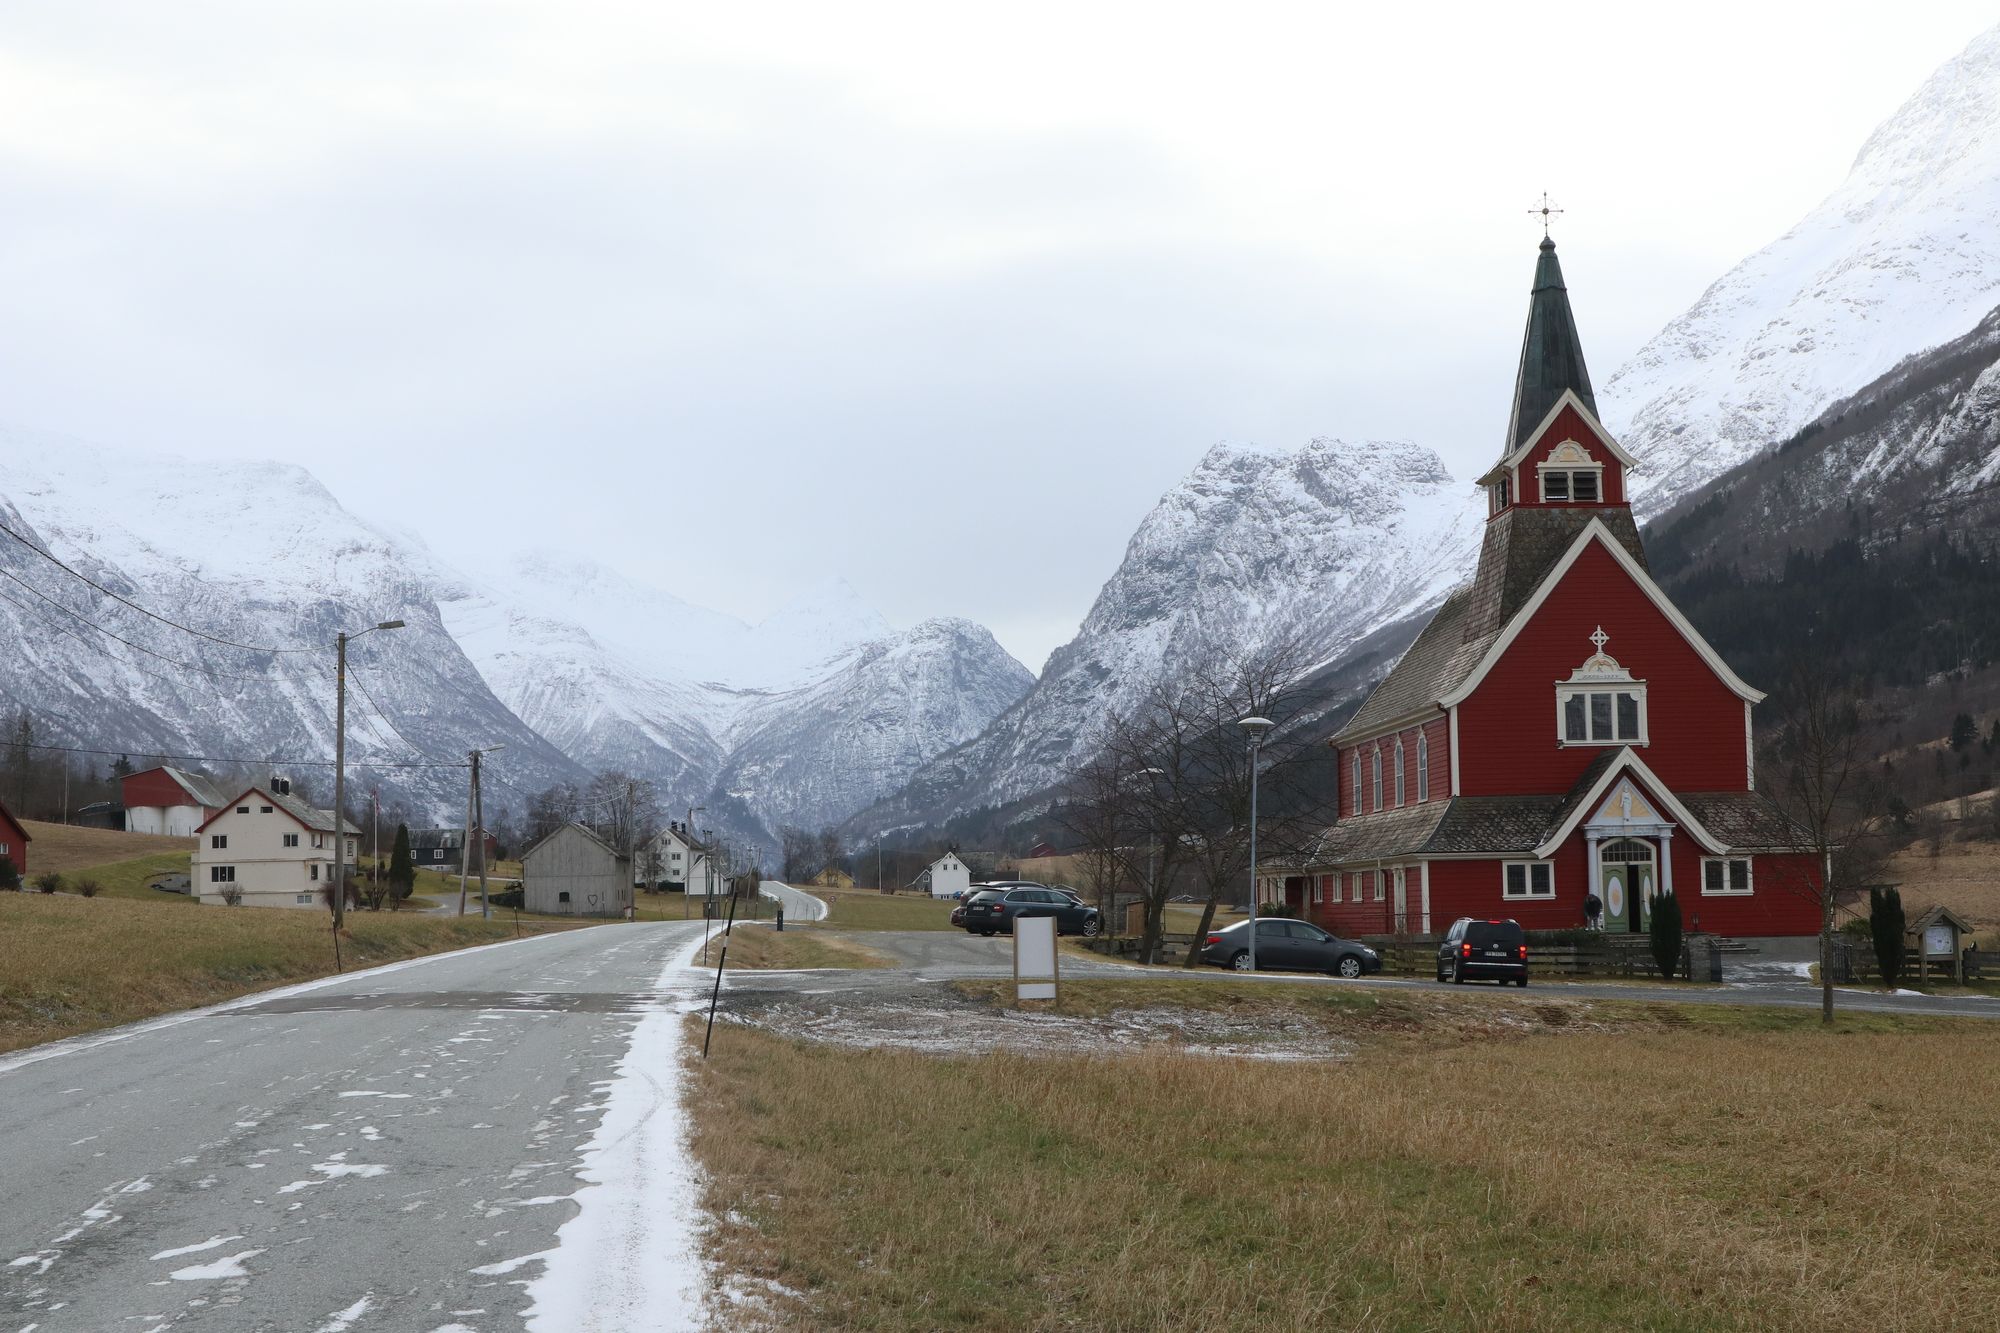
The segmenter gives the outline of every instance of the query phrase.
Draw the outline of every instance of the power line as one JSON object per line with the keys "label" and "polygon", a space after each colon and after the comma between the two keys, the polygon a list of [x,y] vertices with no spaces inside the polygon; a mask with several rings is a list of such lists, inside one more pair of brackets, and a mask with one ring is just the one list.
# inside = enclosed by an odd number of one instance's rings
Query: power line
{"label": "power line", "polygon": [[[129,639],[97,623],[38,589],[9,570],[0,567],[0,575],[16,583],[27,591],[85,626],[138,651],[186,671],[190,671],[220,680],[268,681],[270,676],[218,671],[211,668],[172,657]],[[1,598],[26,613],[35,609],[1,593]],[[78,638],[79,643],[89,642]],[[95,645],[102,651],[102,645]]]}
{"label": "power line", "polygon": [[317,650],[307,647],[270,647],[239,643],[180,623],[143,607],[70,566],[7,525],[0,523],[0,532],[11,537],[48,562],[107,597],[147,617],[197,637],[228,647],[259,653],[303,653]]}
{"label": "power line", "polygon": [[414,754],[426,757],[426,751],[408,739],[400,730],[368,689],[354,665],[349,663],[349,673],[359,691],[379,718],[399,741]]}
{"label": "power line", "polygon": [[[266,765],[276,767],[334,767],[334,760],[308,759],[288,759],[265,756],[249,757],[223,757],[185,754],[168,754],[139,747],[128,747],[121,749],[101,749],[3,741],[0,745],[51,752],[127,758],[137,755],[144,758],[216,764]],[[438,761],[407,762],[350,761],[350,767],[386,769],[466,769],[470,764]]]}

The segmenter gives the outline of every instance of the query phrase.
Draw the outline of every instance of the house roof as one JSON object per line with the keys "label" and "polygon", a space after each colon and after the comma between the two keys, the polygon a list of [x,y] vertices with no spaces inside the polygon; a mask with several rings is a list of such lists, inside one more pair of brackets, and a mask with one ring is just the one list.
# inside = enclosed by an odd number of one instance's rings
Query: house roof
{"label": "house roof", "polygon": [[590,828],[580,823],[572,822],[561,826],[546,835],[523,853],[522,858],[524,862],[542,847],[566,831],[574,830],[598,845],[620,861],[629,859],[624,854]]}
{"label": "house roof", "polygon": [[1594,417],[1597,413],[1591,384],[1553,240],[1546,237],[1540,244],[1504,453],[1516,449],[1532,435],[1565,391],[1574,392]]}
{"label": "house roof", "polygon": [[[310,832],[333,832],[335,827],[333,811],[314,808],[296,797],[286,794],[274,793],[263,787],[252,787],[235,796],[222,800],[217,811],[198,827],[197,833],[226,815],[249,797],[254,796],[261,802],[267,802],[285,813]],[[347,833],[359,837],[361,830],[350,821],[342,820],[341,825]]]}
{"label": "house roof", "polygon": [[[457,849],[464,842],[464,831],[461,827],[411,830],[410,839],[412,850],[434,848]],[[489,840],[493,834],[484,830],[477,830],[483,837]]]}
{"label": "house roof", "polygon": [[1460,797],[1347,819],[1326,828],[1298,865],[1345,864],[1396,858],[1501,855],[1547,857],[1570,836],[1619,776],[1628,772],[1651,791],[1693,841],[1710,853],[1798,850],[1805,845],[1805,833],[1767,797],[1753,792],[1675,793],[1667,790],[1629,748],[1619,748],[1598,754],[1567,793]]}
{"label": "house roof", "polygon": [[147,773],[156,772],[164,774],[186,792],[193,804],[209,809],[219,809],[230,803],[229,792],[209,778],[193,774],[169,765],[161,765],[154,768],[127,775],[127,780],[140,777]]}
{"label": "house roof", "polygon": [[0,804],[0,819],[3,819],[17,832],[24,843],[32,842],[32,837],[21,823],[7,808],[4,804]]}
{"label": "house roof", "polygon": [[1375,686],[1356,713],[1331,740],[1336,745],[1364,737],[1434,705],[1437,699],[1461,681],[1484,652],[1485,642],[1465,643],[1461,631],[1472,588],[1468,583],[1452,592],[1385,678]]}

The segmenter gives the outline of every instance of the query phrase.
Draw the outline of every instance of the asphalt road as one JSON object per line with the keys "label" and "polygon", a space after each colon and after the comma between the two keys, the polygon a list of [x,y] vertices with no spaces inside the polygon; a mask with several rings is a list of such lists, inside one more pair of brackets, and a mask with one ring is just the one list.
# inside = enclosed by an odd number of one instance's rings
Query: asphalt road
{"label": "asphalt road", "polygon": [[641,1016],[688,1002],[701,977],[667,966],[700,937],[701,922],[609,926],[550,935],[449,955],[132,1033],[102,1044],[72,1043],[0,1058],[0,1329],[56,1333],[183,1329],[427,1333],[522,1329],[537,1261],[512,1263],[555,1247],[557,1228],[577,1214],[578,1164],[606,1112],[604,1089],[633,1045]]}
{"label": "asphalt road", "polygon": [[787,917],[795,921],[808,922],[824,920],[828,913],[827,904],[823,899],[779,881],[764,880],[760,885],[760,890],[765,897],[774,899],[782,904]]}

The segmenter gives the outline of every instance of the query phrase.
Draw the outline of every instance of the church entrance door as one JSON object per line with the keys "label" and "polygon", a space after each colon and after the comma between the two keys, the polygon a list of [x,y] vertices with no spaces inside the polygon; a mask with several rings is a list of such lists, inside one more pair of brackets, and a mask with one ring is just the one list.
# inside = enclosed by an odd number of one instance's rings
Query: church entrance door
{"label": "church entrance door", "polygon": [[1650,899],[1654,891],[1654,849],[1649,843],[1633,838],[1622,838],[1604,844],[1600,853],[1600,880],[1604,910],[1604,928],[1610,932],[1641,933],[1650,926]]}

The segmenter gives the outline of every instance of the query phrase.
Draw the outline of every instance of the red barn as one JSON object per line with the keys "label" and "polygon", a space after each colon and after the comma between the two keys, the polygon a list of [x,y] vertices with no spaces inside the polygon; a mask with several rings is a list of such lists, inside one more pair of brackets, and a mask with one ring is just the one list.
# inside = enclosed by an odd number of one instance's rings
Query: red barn
{"label": "red barn", "polygon": [[4,805],[0,805],[0,856],[9,859],[17,871],[25,876],[28,870],[28,844],[32,840],[21,824]]}
{"label": "red barn", "polygon": [[1481,478],[1490,512],[1475,576],[1452,595],[1338,736],[1339,812],[1301,874],[1284,878],[1287,904],[1342,934],[1441,933],[1458,916],[1513,917],[1532,930],[1585,926],[1593,908],[1606,931],[1645,930],[1653,894],[1673,889],[1686,919],[1708,932],[1754,937],[1816,934],[1818,865],[1798,828],[1755,788],[1753,708],[1764,696],[1738,677],[1654,583],[1626,496],[1625,473],[1635,462],[1600,423],[1553,241],[1542,242],[1503,457]]}
{"label": "red barn", "polygon": [[214,781],[171,766],[161,766],[126,775],[121,782],[121,797],[126,810],[126,828],[130,832],[192,837],[202,825],[229,804],[229,793],[218,787]]}

